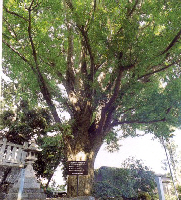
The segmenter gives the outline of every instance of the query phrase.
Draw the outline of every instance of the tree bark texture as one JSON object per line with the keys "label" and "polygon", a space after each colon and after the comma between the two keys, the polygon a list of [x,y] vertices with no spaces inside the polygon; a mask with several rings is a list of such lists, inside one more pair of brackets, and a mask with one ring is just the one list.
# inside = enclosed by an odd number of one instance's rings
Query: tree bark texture
{"label": "tree bark texture", "polygon": [[79,175],[78,177],[75,175],[69,175],[68,178],[68,190],[67,188],[68,197],[76,197],[77,195],[77,177],[78,179],[78,196],[89,196],[91,195],[93,180],[94,182],[94,165],[95,157],[93,152],[86,155],[85,156],[84,152],[79,152],[75,157],[73,160],[80,161],[85,161],[85,159],[88,163],[88,175]]}
{"label": "tree bark texture", "polygon": [[[96,143],[93,145],[88,137],[88,132],[86,127],[84,131],[83,128],[81,132],[77,132],[77,136],[76,134],[74,134],[77,139],[71,138],[73,139],[70,139],[66,146],[67,146],[66,152],[65,153],[68,161],[87,161],[88,165],[88,175],[79,175],[78,179],[79,183],[78,192],[78,196],[90,196],[92,191],[92,187],[94,179],[94,164],[96,157],[97,153],[101,146],[101,143]],[[75,175],[69,175],[68,178],[68,187],[67,194],[68,192],[68,197],[76,197],[77,195],[77,176]]]}

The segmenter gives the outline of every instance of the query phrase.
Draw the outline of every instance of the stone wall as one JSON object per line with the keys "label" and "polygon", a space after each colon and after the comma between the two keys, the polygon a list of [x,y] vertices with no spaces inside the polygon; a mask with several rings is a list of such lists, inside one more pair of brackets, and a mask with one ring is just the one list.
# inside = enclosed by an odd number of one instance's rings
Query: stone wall
{"label": "stone wall", "polygon": [[13,187],[13,185],[17,179],[19,175],[20,171],[20,168],[18,167],[1,166],[0,166],[0,200],[5,199],[6,194],[8,193],[9,189]]}

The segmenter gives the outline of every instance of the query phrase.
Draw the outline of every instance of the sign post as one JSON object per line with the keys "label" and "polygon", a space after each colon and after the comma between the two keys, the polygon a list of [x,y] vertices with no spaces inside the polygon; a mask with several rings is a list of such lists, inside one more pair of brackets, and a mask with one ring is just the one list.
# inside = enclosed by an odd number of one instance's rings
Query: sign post
{"label": "sign post", "polygon": [[77,175],[77,197],[78,197],[79,185],[79,175]]}
{"label": "sign post", "polygon": [[68,175],[76,175],[77,177],[77,195],[78,197],[79,185],[79,175],[88,175],[88,162],[86,161],[68,161]]}

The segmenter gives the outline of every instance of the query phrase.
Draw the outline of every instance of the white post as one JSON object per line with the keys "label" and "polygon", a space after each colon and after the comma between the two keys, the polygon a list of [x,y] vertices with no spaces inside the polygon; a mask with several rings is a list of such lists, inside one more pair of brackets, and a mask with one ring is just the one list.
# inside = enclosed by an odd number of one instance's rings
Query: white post
{"label": "white post", "polygon": [[21,163],[22,149],[20,146],[17,151],[17,153],[16,160],[18,164],[19,162],[19,165],[23,164]]}
{"label": "white post", "polygon": [[163,185],[162,182],[161,177],[157,176],[155,178],[156,180],[159,197],[159,200],[165,200],[164,193]]}
{"label": "white post", "polygon": [[18,196],[17,200],[21,200],[22,195],[23,191],[24,183],[25,174],[25,170],[23,167],[21,170],[21,178],[20,185],[19,189]]}
{"label": "white post", "polygon": [[13,163],[17,163],[16,157],[17,155],[17,147],[15,145],[12,150],[11,161]]}
{"label": "white post", "polygon": [[174,188],[175,192],[175,197],[176,195],[177,200],[179,200],[179,199],[176,186],[175,184],[174,177],[172,171],[171,164],[169,158],[169,154],[168,156],[166,145],[165,147],[164,139],[162,139],[162,144],[164,148],[167,160],[170,171],[171,176]]}
{"label": "white post", "polygon": [[5,151],[7,140],[8,139],[4,138],[3,139],[1,142],[2,146],[0,148],[0,163],[3,162]]}

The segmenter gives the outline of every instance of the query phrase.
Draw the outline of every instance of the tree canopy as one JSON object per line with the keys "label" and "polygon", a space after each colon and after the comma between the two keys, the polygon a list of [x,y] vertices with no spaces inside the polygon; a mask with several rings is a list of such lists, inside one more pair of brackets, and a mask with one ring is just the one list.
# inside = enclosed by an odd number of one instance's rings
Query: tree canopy
{"label": "tree canopy", "polygon": [[[4,0],[3,29],[3,59],[4,72],[18,85],[17,92],[19,99],[29,99],[33,106],[37,103],[47,106],[63,137],[66,149],[65,153],[68,160],[75,160],[80,159],[78,154],[83,151],[92,169],[96,155],[105,139],[117,141],[114,128],[121,129],[124,137],[136,134],[136,129],[141,129],[148,133],[153,133],[157,136],[169,137],[174,128],[180,126],[181,98],[180,60],[181,10],[179,0],[106,0],[65,0],[61,1],[27,0]],[[62,110],[70,114],[70,118],[64,127],[65,120],[59,115]]]}

